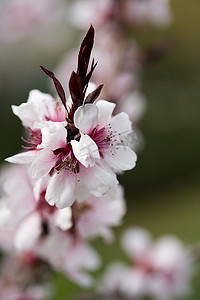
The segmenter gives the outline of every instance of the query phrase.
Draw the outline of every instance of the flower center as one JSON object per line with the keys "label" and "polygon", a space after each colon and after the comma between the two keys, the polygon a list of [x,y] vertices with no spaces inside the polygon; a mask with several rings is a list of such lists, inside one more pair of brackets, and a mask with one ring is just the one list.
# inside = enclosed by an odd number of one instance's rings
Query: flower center
{"label": "flower center", "polygon": [[93,129],[91,133],[89,133],[90,136],[94,141],[97,145],[101,156],[103,157],[103,153],[110,151],[113,156],[114,154],[114,149],[117,149],[117,144],[118,146],[122,142],[120,138],[120,132],[119,134],[116,130],[115,132],[110,125],[111,124],[109,124],[104,127],[100,129],[98,129],[98,125]]}
{"label": "flower center", "polygon": [[56,156],[57,160],[53,168],[58,173],[63,170],[66,170],[70,172],[70,174],[75,173],[79,173],[79,166],[78,162],[73,153],[72,147],[70,143],[68,143],[65,148],[59,148],[53,151],[54,155]]}

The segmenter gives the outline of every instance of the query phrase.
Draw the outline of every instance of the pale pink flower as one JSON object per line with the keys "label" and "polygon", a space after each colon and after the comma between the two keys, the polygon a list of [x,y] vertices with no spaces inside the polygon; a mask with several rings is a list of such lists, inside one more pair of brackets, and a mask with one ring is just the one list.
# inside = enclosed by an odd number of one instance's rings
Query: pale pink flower
{"label": "pale pink flower", "polygon": [[[26,168],[20,165],[10,167],[3,172],[1,178],[1,183],[3,187],[3,197],[0,203],[1,207],[0,212],[1,217],[0,230],[0,248],[9,253],[18,253],[22,255],[44,260],[49,263],[51,267],[59,271],[63,271],[70,279],[81,285],[87,286],[92,284],[92,277],[86,272],[94,270],[99,266],[100,259],[97,254],[82,238],[79,230],[75,230],[76,226],[78,215],[74,216],[74,212],[68,207],[61,210],[51,206],[44,200],[45,191],[41,193],[38,199],[36,199],[33,190],[34,184],[28,176]],[[101,230],[109,232],[109,228],[105,226],[113,226],[120,221],[120,215],[124,212],[117,212],[115,208],[111,209],[112,199],[110,199],[111,203],[108,203],[108,207],[104,211],[116,212],[111,221],[104,221],[96,227],[96,235],[100,234]],[[15,200],[21,202],[19,207],[14,206]],[[11,287],[5,290],[5,294],[10,293]],[[97,216],[100,212],[93,211],[92,218],[95,212]],[[120,199],[115,199],[119,206]],[[11,291],[15,293],[15,288]],[[107,199],[109,202],[109,194]],[[79,217],[81,218],[80,210]],[[92,211],[89,207],[88,210]],[[121,206],[123,209],[123,204]],[[22,212],[20,210],[21,206]]]}
{"label": "pale pink flower", "polygon": [[[33,90],[31,91],[30,91],[28,99],[26,103],[22,103],[22,104],[18,106],[12,105],[12,109],[14,114],[19,117],[20,121],[21,120],[24,127],[29,129],[33,131],[37,129],[37,124],[43,121],[47,121],[50,120],[55,122],[59,122],[66,121],[66,112],[62,103],[59,99],[54,99],[51,95],[43,93],[38,90]],[[42,143],[40,139],[39,144]]]}
{"label": "pale pink flower", "polygon": [[69,81],[69,89],[71,97],[67,103],[66,99],[64,89],[53,73],[43,67],[41,67],[46,74],[53,79],[58,94],[66,111],[66,119],[62,120],[63,114],[61,109],[61,120],[60,117],[60,109],[58,114],[57,111],[57,105],[49,105],[56,110],[55,115],[51,110],[47,108],[49,97],[44,95],[45,100],[41,101],[41,114],[36,112],[36,121],[34,124],[34,118],[26,115],[26,111],[30,112],[32,107],[40,106],[41,94],[35,91],[30,96],[36,96],[36,100],[29,100],[27,104],[22,105],[18,107],[13,107],[15,114],[19,115],[23,123],[27,126],[33,126],[34,130],[31,129],[29,143],[33,145],[28,152],[21,153],[6,159],[8,162],[23,164],[29,164],[30,173],[32,178],[36,180],[40,180],[49,176],[45,197],[49,204],[62,208],[69,206],[76,200],[80,201],[87,199],[90,194],[100,197],[117,184],[116,174],[134,168],[136,161],[136,154],[127,144],[127,138],[132,132],[131,123],[126,113],[120,113],[113,117],[112,116],[115,104],[104,100],[94,103],[98,97],[102,89],[103,85],[98,86],[95,90],[88,94],[86,93],[90,78],[94,70],[96,65],[93,60],[89,73],[88,70],[89,61],[94,39],[94,29],[91,25],[81,45],[78,57],[78,64],[77,73],[73,71]]}
{"label": "pale pink flower", "polygon": [[67,131],[66,122],[57,122],[47,121],[42,123],[41,129],[42,143],[37,146],[37,152],[26,152],[7,159],[8,162],[23,163],[23,158],[26,158],[24,163],[27,163],[27,154],[30,161],[30,172],[32,177],[36,179],[46,176],[50,173],[50,176],[45,197],[49,204],[63,208],[72,204],[76,198],[78,200],[87,199],[90,193],[95,196],[100,197],[118,183],[114,172],[119,172],[132,169],[135,165],[136,159],[136,154],[126,144],[127,137],[132,133],[131,124],[126,113],[121,113],[113,117],[112,116],[115,104],[102,100],[94,104],[86,104],[80,107],[75,111],[74,120],[75,131],[71,133],[70,128]]}
{"label": "pale pink flower", "polygon": [[115,22],[119,25],[124,24],[134,28],[136,26],[142,26],[148,23],[152,24],[155,26],[164,26],[168,25],[171,21],[172,17],[169,0],[122,0],[118,1],[106,0],[99,1],[101,0],[92,1],[94,0],[85,0],[87,1],[76,0],[71,4],[71,8],[69,10],[69,18],[72,24],[77,27],[84,29],[88,27],[92,21],[95,27],[100,28],[103,26],[112,27]]}
{"label": "pale pink flower", "polygon": [[146,293],[152,296],[156,299],[168,300],[173,298],[187,296],[190,291],[190,281],[194,266],[193,265],[193,259],[189,252],[178,239],[174,236],[165,236],[159,239],[154,244],[151,240],[150,234],[146,231],[140,228],[134,228],[126,231],[122,239],[122,245],[134,264],[134,270],[143,274],[145,278]]}
{"label": "pale pink flower", "polygon": [[21,166],[14,166],[4,169],[1,173],[0,179],[2,196],[0,203],[0,247],[7,251],[12,250],[14,246],[19,251],[30,251],[40,240],[43,237],[46,226],[47,230],[49,225],[59,228],[64,231],[68,230],[72,226],[71,213],[71,208],[66,208],[62,210],[49,206],[44,197],[46,188],[41,192],[39,192],[38,197],[34,194],[34,184],[29,175],[25,167],[20,165]]}
{"label": "pale pink flower", "polygon": [[[21,165],[9,167],[4,169],[1,175],[1,180],[2,197],[0,203],[0,247],[6,251],[15,249],[20,252],[34,251],[35,247],[40,247],[46,238],[50,235],[58,228],[63,231],[63,239],[65,239],[65,232],[68,231],[73,233],[76,238],[89,239],[100,236],[110,242],[113,237],[111,227],[120,225],[122,218],[126,212],[122,186],[118,186],[112,189],[101,198],[91,196],[80,204],[76,200],[70,209],[70,207],[59,209],[54,206],[50,206],[45,200],[45,196],[46,186],[43,182],[39,187],[32,182],[25,167]],[[23,189],[17,189],[19,185]]]}
{"label": "pale pink flower", "polygon": [[170,300],[176,298],[181,298],[187,296],[191,290],[190,285],[191,277],[194,271],[194,259],[188,249],[184,247],[180,240],[179,240],[174,236],[165,236],[158,239],[154,244],[149,233],[149,232],[141,228],[131,228],[126,230],[122,238],[122,245],[131,260],[131,264],[127,265],[117,262],[109,266],[98,288],[103,292],[109,294],[116,294],[129,299],[143,299],[144,297],[148,297],[159,300]]}
{"label": "pale pink flower", "polygon": [[129,22],[138,26],[144,25],[147,23],[149,23],[156,26],[165,26],[169,25],[172,19],[172,15],[170,5],[170,1],[168,0],[125,0],[124,3],[124,14],[126,17],[127,22]]}
{"label": "pale pink flower", "polygon": [[85,272],[94,270],[99,266],[100,260],[95,251],[87,244],[85,240],[100,236],[110,242],[113,237],[111,227],[119,225],[125,212],[125,205],[123,195],[123,190],[121,186],[112,189],[101,198],[91,196],[85,201],[81,203],[75,202],[71,208],[58,209],[54,206],[50,206],[45,200],[45,180],[35,187],[34,182],[31,180],[25,167],[21,165],[17,166],[15,165],[4,169],[1,176],[1,182],[2,196],[0,204],[0,248],[7,252],[10,251],[30,255],[44,260],[50,264],[53,268],[59,271],[63,271],[70,279],[81,285],[88,286],[92,284],[92,277]]}
{"label": "pale pink flower", "polygon": [[141,271],[134,268],[131,268],[120,262],[111,263],[107,268],[105,273],[99,284],[98,290],[102,293],[108,295],[113,295],[122,296],[129,299],[143,299],[144,296],[147,295],[147,290],[146,277]]}
{"label": "pale pink flower", "polygon": [[24,37],[38,34],[38,30],[43,31],[49,29],[51,25],[55,24],[62,15],[62,11],[64,8],[64,2],[61,0],[42,0],[38,1],[26,0],[3,0],[1,4],[0,17],[0,39],[4,41],[9,41],[18,40]]}
{"label": "pale pink flower", "polygon": [[100,264],[100,258],[93,248],[88,244],[82,240],[78,238],[73,237],[73,235],[69,232],[64,233],[55,228],[42,242],[38,245],[34,251],[40,257],[46,261],[56,270],[64,272],[70,279],[83,286],[90,286],[93,281],[92,277],[86,272],[96,270]]}
{"label": "pale pink flower", "polygon": [[94,196],[90,196],[87,200],[82,203],[75,202],[72,208],[73,214],[73,218],[78,235],[85,239],[86,238],[92,238],[102,236],[105,240],[109,242],[113,240],[113,235],[111,227],[120,225],[126,210],[125,203],[123,196],[123,188],[119,185],[109,191],[104,195],[100,198]]}

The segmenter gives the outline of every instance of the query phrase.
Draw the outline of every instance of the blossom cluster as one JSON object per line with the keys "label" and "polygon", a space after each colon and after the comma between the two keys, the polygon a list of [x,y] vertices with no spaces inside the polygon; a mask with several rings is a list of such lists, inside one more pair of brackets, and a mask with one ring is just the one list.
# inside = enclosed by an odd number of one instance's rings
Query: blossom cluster
{"label": "blossom cluster", "polygon": [[[90,27],[81,45],[78,56],[78,65],[76,71],[71,72],[75,67],[76,56],[74,52],[66,58],[58,68],[59,77],[66,87],[69,81],[68,95],[53,72],[41,67],[42,71],[52,79],[58,94],[55,98],[36,89],[30,92],[26,103],[12,106],[13,113],[20,119],[24,128],[23,151],[5,160],[14,164],[4,168],[0,175],[1,196],[0,201],[0,247],[6,256],[2,260],[0,284],[0,299],[22,300],[41,300],[47,297],[51,291],[49,287],[49,275],[52,270],[62,272],[71,280],[84,287],[90,286],[95,282],[89,272],[95,270],[100,266],[101,258],[89,242],[97,237],[101,237],[107,242],[111,242],[114,237],[112,228],[120,225],[126,210],[123,187],[118,182],[117,175],[135,167],[137,156],[132,149],[136,144],[138,137],[136,126],[145,109],[146,101],[140,90],[140,74],[146,58],[135,41],[126,35],[129,30],[138,30],[150,23],[157,26],[168,25],[172,19],[168,0],[148,0],[144,1],[132,0],[114,1],[110,0],[96,1],[89,0],[81,1],[76,0],[69,3],[68,19],[75,27],[84,28],[92,21],[98,29],[98,38],[93,55],[100,63],[89,63],[94,41],[94,28]],[[193,271],[193,262],[192,257],[179,240],[172,236],[159,239],[154,245],[148,232],[138,228],[127,231],[123,237],[122,244],[131,260],[131,267],[120,263],[111,265],[101,283],[108,296],[118,295],[137,300],[149,296],[159,300],[168,300],[186,295],[189,291],[189,280]],[[0,26],[0,39],[11,38],[17,39],[27,35],[52,22],[63,13],[64,1],[60,0],[43,1],[17,0],[10,0],[2,4],[3,10]],[[100,93],[103,98],[111,101],[99,100]]]}
{"label": "blossom cluster", "polygon": [[96,269],[100,263],[100,258],[96,252],[89,244],[89,240],[99,236],[110,242],[113,237],[111,228],[120,224],[126,210],[123,192],[123,188],[119,185],[116,175],[135,166],[136,160],[136,154],[130,147],[129,137],[132,133],[132,127],[128,115],[122,112],[113,116],[115,104],[104,100],[96,101],[104,85],[97,86],[89,82],[96,65],[93,60],[89,70],[89,62],[94,39],[94,30],[91,26],[82,43],[79,51],[77,72],[73,71],[69,80],[69,89],[70,95],[67,100],[62,85],[52,72],[41,66],[44,72],[53,79],[58,95],[56,99],[37,90],[32,90],[29,95],[28,101],[18,106],[12,106],[14,114],[19,117],[28,135],[23,139],[25,151],[5,159],[9,162],[16,164],[2,171],[1,177],[0,228],[0,245],[5,253],[18,253],[41,260],[48,264],[50,268],[63,272],[67,277],[83,286],[90,286],[93,278],[86,272]]}

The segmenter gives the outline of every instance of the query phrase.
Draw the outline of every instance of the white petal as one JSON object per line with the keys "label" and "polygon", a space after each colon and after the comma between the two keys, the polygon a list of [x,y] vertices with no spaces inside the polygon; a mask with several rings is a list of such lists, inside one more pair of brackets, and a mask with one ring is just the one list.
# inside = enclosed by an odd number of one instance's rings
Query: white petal
{"label": "white petal", "polygon": [[109,102],[105,100],[99,100],[96,104],[99,110],[98,113],[98,122],[99,128],[101,128],[108,124],[110,122],[114,108],[115,108],[116,104],[114,103]]}
{"label": "white petal", "polygon": [[72,211],[70,207],[65,207],[67,208],[59,209],[57,210],[54,215],[55,217],[55,223],[61,230],[65,231],[71,228],[72,226]]}
{"label": "white petal", "polygon": [[37,213],[33,213],[33,214],[27,217],[20,225],[17,230],[16,237],[15,235],[14,243],[15,247],[19,250],[25,250],[23,251],[31,250],[32,248],[35,244],[39,237],[41,233],[41,218],[39,214]]}
{"label": "white petal", "polygon": [[123,112],[122,112],[118,114],[111,119],[110,124],[112,128],[112,130],[117,132],[122,137],[118,138],[121,140],[122,139],[125,144],[129,144],[127,143],[126,142],[127,136],[131,135],[133,132],[131,122],[127,114]]}
{"label": "white petal", "polygon": [[33,179],[40,179],[42,176],[47,175],[52,168],[55,164],[56,163],[55,156],[52,151],[43,149],[43,150],[38,151],[36,155],[29,168],[29,170],[30,174]]}
{"label": "white petal", "polygon": [[112,150],[113,156],[110,152],[106,152],[104,155],[104,159],[107,163],[115,172],[119,172],[127,170],[130,170],[135,167],[137,156],[135,152],[127,146],[126,146],[119,145],[114,148],[114,146]]}
{"label": "white petal", "polygon": [[108,191],[113,187],[117,185],[118,183],[116,176],[110,169],[106,168],[102,165],[100,166],[96,164],[95,166],[90,168],[83,171],[81,179],[82,179],[86,187],[89,189],[90,193],[98,197],[100,197]]}
{"label": "white petal", "polygon": [[31,103],[23,103],[19,106],[12,105],[12,109],[14,114],[19,117],[25,127],[32,128],[33,128],[34,122],[37,121],[38,121],[38,113],[35,109],[33,104]]}
{"label": "white petal", "polygon": [[31,91],[30,91],[27,103],[22,103],[21,105],[17,106],[13,105],[12,108],[14,114],[18,116],[21,120],[24,126],[32,129],[34,128],[34,124],[35,122],[39,122],[46,119],[45,118],[45,117],[49,117],[48,114],[48,108],[49,106],[53,106],[54,101],[55,101],[50,95],[46,94],[43,93],[38,90],[33,90]]}
{"label": "white petal", "polygon": [[96,105],[92,104],[87,104],[85,105],[80,107],[75,111],[74,118],[74,123],[76,128],[80,129],[81,132],[85,133],[89,133],[91,129],[95,128],[97,124],[98,120],[98,109]]}
{"label": "white petal", "polygon": [[32,151],[23,152],[7,158],[4,160],[10,163],[23,164],[27,164],[31,162],[36,154],[37,154],[37,151],[32,150]]}
{"label": "white petal", "polygon": [[100,159],[99,151],[97,146],[95,142],[87,135],[83,135],[82,133],[80,140],[81,141],[72,140],[71,143],[73,150],[74,154],[78,161],[87,168],[90,167],[94,166],[95,162]]}
{"label": "white petal", "polygon": [[40,146],[43,148],[47,148],[51,150],[55,150],[55,149],[63,147],[66,145],[67,131],[62,122],[55,122],[47,121],[45,125],[41,130],[42,136],[42,143]]}
{"label": "white petal", "polygon": [[46,192],[46,197],[45,195],[46,200],[50,205],[54,205],[54,204],[59,208],[64,208],[72,205],[72,204],[75,200],[75,179],[73,174],[66,174],[66,172],[62,171],[59,174],[57,173],[52,176],[49,182]]}

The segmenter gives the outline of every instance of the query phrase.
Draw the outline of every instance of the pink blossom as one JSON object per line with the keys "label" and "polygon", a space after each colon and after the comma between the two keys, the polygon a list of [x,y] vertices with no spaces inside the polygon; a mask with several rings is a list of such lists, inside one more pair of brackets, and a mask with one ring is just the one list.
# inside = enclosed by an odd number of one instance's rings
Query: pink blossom
{"label": "pink blossom", "polygon": [[122,187],[118,186],[110,191],[101,198],[91,196],[86,200],[79,204],[76,200],[71,208],[58,209],[54,206],[50,206],[45,200],[45,181],[35,185],[31,179],[25,167],[21,165],[14,165],[4,169],[1,175],[1,182],[2,196],[0,203],[0,248],[7,252],[29,254],[44,260],[57,270],[62,271],[72,280],[82,285],[90,285],[93,279],[86,272],[97,268],[100,261],[98,256],[94,250],[87,244],[86,240],[101,236],[108,241],[111,241],[113,237],[111,227],[119,225],[125,212],[125,206]]}
{"label": "pink blossom", "polygon": [[1,4],[0,23],[0,39],[4,41],[11,41],[20,39],[26,36],[34,35],[39,30],[47,30],[51,24],[55,24],[55,21],[62,15],[62,11],[64,2],[61,0],[42,0],[38,1],[26,0],[3,0]]}
{"label": "pink blossom", "polygon": [[[72,227],[71,214],[71,208],[64,208],[62,211],[54,207],[49,206],[44,199],[46,186],[44,190],[38,193],[36,189],[34,195],[34,183],[31,179],[25,167],[20,165],[21,166],[13,166],[2,171],[0,180],[1,182],[2,197],[0,203],[0,214],[1,218],[0,227],[0,247],[7,251],[13,251],[13,247],[21,251],[27,251],[32,250],[36,243],[38,243],[44,234],[44,226],[50,224],[64,231]],[[39,194],[36,198],[35,194]]]}
{"label": "pink blossom", "polygon": [[170,1],[168,0],[126,0],[125,3],[124,8],[124,12],[128,22],[129,22],[138,26],[145,25],[146,23],[150,23],[155,26],[164,26],[168,25],[171,21],[172,17],[172,15],[170,7]]}
{"label": "pink blossom", "polygon": [[141,228],[131,228],[126,231],[122,238],[122,245],[131,260],[131,266],[127,266],[119,263],[110,266],[103,280],[104,283],[109,277],[109,281],[106,285],[106,290],[110,293],[120,293],[131,299],[135,297],[140,299],[145,296],[149,296],[159,300],[167,300],[187,296],[191,290],[190,285],[191,276],[194,270],[193,259],[188,249],[174,236],[164,236],[160,238],[154,243],[152,242],[150,234],[145,230]]}
{"label": "pink blossom", "polygon": [[37,129],[37,124],[43,122],[41,121],[46,121],[50,120],[56,122],[60,122],[65,121],[65,115],[66,113],[64,108],[62,104],[59,99],[54,99],[51,95],[43,93],[38,90],[32,90],[29,94],[29,96],[27,102],[22,104],[18,106],[12,105],[12,109],[14,114],[19,117],[20,121],[21,120],[24,127],[32,130]]}
{"label": "pink blossom", "polygon": [[83,238],[92,238],[96,237],[101,236],[107,241],[113,241],[113,234],[110,228],[114,226],[119,226],[124,215],[126,210],[123,195],[123,188],[119,185],[108,192],[100,198],[94,196],[90,196],[87,200],[82,203],[75,202],[72,208],[73,214],[73,218],[75,222],[75,227],[77,231],[77,234]]}
{"label": "pink blossom", "polygon": [[[76,130],[74,136],[70,137],[70,127],[68,131],[66,127],[66,122],[57,122],[47,121],[42,123],[41,129],[42,143],[37,146],[37,151],[32,155],[28,156],[28,163],[30,161],[30,173],[33,178],[38,179],[51,173],[48,184],[46,194],[46,199],[50,205],[55,205],[61,208],[71,205],[75,199],[79,200],[87,198],[90,193],[98,197],[100,197],[117,183],[115,172],[119,172],[131,169],[135,166],[136,156],[134,152],[126,145],[127,136],[131,134],[131,124],[126,113],[121,113],[112,118],[112,114],[115,104],[102,100],[94,104],[87,104],[78,108],[75,112],[74,117],[74,123]],[[8,162],[23,163],[23,158],[26,158],[24,163],[27,163],[27,156],[31,152],[27,152],[7,159]],[[79,136],[79,141],[75,138]]]}
{"label": "pink blossom", "polygon": [[120,262],[112,262],[107,268],[102,280],[101,281],[98,288],[101,293],[108,295],[121,295],[127,299],[143,299],[144,296],[148,294],[146,282],[146,277],[139,269],[131,268]]}
{"label": "pink blossom", "polygon": [[[41,259],[48,263],[55,270],[64,272],[68,278],[76,282],[81,285],[88,286],[92,284],[92,277],[86,272],[94,270],[100,265],[100,259],[97,253],[93,250],[91,246],[78,235],[78,231],[74,231],[76,221],[69,207],[61,210],[51,206],[44,199],[44,192],[40,194],[39,200],[34,198],[32,181],[30,179],[24,166],[11,166],[2,176],[2,183],[8,190],[1,200],[0,204],[8,209],[9,215],[4,210],[0,210],[3,221],[0,225],[0,248],[9,253],[17,253],[28,258],[29,256],[37,259]],[[18,209],[13,210],[11,204],[15,202],[15,194],[12,192],[18,190],[16,200],[20,199],[22,208],[24,204],[23,215]],[[3,286],[1,291],[8,295],[14,293],[15,297],[18,290],[11,286],[4,291]],[[28,209],[29,205],[31,201],[31,209]],[[17,189],[20,185],[23,189]],[[24,210],[27,204],[27,210]],[[102,229],[105,226],[103,222]]]}
{"label": "pink blossom", "polygon": [[64,272],[67,277],[80,285],[86,286],[90,286],[93,281],[92,277],[86,272],[96,270],[100,264],[100,259],[98,255],[92,247],[88,244],[79,238],[75,238],[69,233],[64,234],[56,229],[42,241],[43,242],[36,247],[35,252],[40,257],[46,261],[56,270]]}

